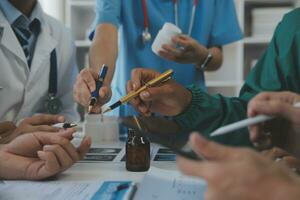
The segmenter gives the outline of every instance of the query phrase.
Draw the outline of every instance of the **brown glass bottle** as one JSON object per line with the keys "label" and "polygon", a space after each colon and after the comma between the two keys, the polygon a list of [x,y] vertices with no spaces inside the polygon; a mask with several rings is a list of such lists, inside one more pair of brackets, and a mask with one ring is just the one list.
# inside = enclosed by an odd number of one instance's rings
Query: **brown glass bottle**
{"label": "brown glass bottle", "polygon": [[128,131],[128,137],[126,145],[126,169],[129,171],[138,172],[147,171],[150,167],[150,143],[148,139],[137,133],[134,130],[130,129]]}

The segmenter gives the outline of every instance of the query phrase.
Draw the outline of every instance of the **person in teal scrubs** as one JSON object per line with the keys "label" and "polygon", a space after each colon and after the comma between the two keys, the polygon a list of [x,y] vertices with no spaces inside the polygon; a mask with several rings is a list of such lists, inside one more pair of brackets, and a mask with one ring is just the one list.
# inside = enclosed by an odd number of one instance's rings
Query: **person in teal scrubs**
{"label": "person in teal scrubs", "polygon": [[[198,69],[207,59],[210,54],[212,57],[205,68],[208,71],[218,69],[222,63],[222,46],[236,41],[242,39],[242,34],[238,22],[235,10],[235,6],[233,0],[134,0],[97,0],[96,12],[95,29],[93,36],[93,41],[90,52],[90,69],[84,69],[78,77],[74,92],[74,96],[77,102],[86,107],[88,106],[91,92],[95,89],[95,80],[97,77],[97,72],[103,64],[107,64],[110,69],[105,81],[105,86],[100,91],[100,99],[99,107],[94,110],[94,112],[100,112],[100,106],[105,103],[110,99],[112,93],[111,103],[116,101],[126,94],[126,82],[130,79],[132,69],[137,67],[150,68],[162,72],[172,68],[175,72],[174,79],[184,85],[195,84],[206,91],[204,74],[204,70]],[[183,31],[184,36],[181,36],[173,38],[179,46],[185,47],[184,50],[180,49],[173,49],[169,46],[165,46],[159,57],[151,51],[151,47],[155,37],[166,21],[175,24]],[[136,112],[129,106],[122,106],[112,114],[122,116],[132,115]],[[144,42],[142,35],[146,28],[151,35],[151,40]]]}

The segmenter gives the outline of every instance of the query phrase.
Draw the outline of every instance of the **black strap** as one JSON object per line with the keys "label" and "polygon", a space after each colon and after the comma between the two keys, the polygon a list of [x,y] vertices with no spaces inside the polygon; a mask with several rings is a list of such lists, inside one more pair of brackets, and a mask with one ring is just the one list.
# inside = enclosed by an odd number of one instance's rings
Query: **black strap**
{"label": "black strap", "polygon": [[52,96],[56,96],[57,92],[57,58],[56,51],[55,49],[51,52],[50,59],[50,68],[49,83],[48,94]]}

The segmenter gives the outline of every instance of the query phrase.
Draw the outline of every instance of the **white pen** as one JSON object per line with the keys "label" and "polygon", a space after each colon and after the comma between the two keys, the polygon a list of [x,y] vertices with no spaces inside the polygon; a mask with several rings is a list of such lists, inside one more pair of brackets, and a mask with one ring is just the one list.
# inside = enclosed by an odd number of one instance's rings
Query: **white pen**
{"label": "white pen", "polygon": [[58,124],[54,124],[53,127],[61,128],[65,129],[69,128],[73,128],[77,126],[77,124],[73,123],[56,123]]}
{"label": "white pen", "polygon": [[[258,116],[251,118],[250,118],[236,122],[235,123],[224,126],[216,130],[212,133],[210,135],[211,137],[223,135],[227,134],[240,129],[253,125],[265,122],[270,120],[274,118],[275,117],[264,115],[258,115]],[[293,107],[300,108],[300,102],[299,102],[293,105],[295,106]]]}

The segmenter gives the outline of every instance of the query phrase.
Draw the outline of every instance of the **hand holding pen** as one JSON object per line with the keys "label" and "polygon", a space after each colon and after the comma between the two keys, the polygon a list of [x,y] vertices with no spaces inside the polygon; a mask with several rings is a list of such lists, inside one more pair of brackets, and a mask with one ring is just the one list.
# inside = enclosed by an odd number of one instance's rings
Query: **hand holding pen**
{"label": "hand holding pen", "polygon": [[[136,97],[130,100],[130,104],[138,111],[142,114],[147,116],[152,113],[157,112],[163,115],[168,116],[174,116],[179,114],[184,111],[191,101],[191,92],[179,84],[175,81],[171,79],[166,79],[169,81],[161,82],[158,84],[148,88],[142,92]],[[131,80],[127,84],[127,93],[130,93],[134,91],[137,91],[150,81],[157,78],[161,76],[162,74],[153,70],[147,69],[137,68],[132,71],[132,76]]]}
{"label": "hand holding pen", "polygon": [[99,94],[100,90],[104,83],[104,80],[106,76],[108,71],[108,67],[105,65],[104,64],[99,72],[98,79],[96,81],[96,86],[95,90],[91,93],[90,105],[89,103],[88,113],[91,114],[92,112],[93,107],[97,104],[99,98]]}
{"label": "hand holding pen", "polygon": [[109,85],[107,85],[107,81],[109,77],[107,76],[104,83],[100,89],[101,90],[97,90],[97,83],[96,85],[97,79],[99,82],[99,72],[101,69],[98,71],[92,68],[84,68],[77,77],[76,84],[75,82],[74,89],[74,97],[75,101],[84,107],[89,107],[91,102],[92,94],[94,91],[98,91],[98,97],[97,102],[93,107],[91,111],[93,113],[100,113],[101,111],[101,106],[108,102],[110,99],[112,94],[111,89]]}

